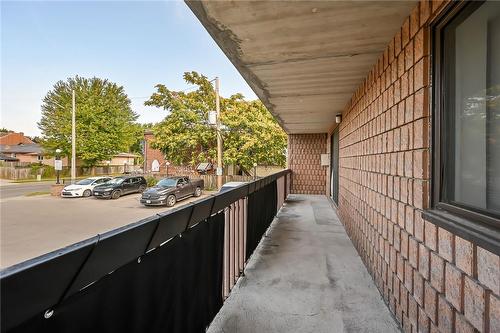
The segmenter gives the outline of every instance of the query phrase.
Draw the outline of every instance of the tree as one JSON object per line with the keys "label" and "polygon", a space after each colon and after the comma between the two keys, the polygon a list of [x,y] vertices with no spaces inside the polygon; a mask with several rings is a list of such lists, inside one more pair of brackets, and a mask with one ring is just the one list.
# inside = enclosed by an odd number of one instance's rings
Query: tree
{"label": "tree", "polygon": [[286,162],[285,150],[287,145],[287,136],[270,113],[259,100],[251,101],[244,101],[242,95],[234,95],[230,99],[226,99],[224,103],[224,112],[221,113],[221,121],[227,129],[223,131],[224,145],[224,164],[238,164],[243,170],[247,171],[251,169],[254,163],[268,165],[285,166]]}
{"label": "tree", "polygon": [[[161,84],[156,85],[156,91],[144,104],[162,108],[169,112],[165,119],[153,128],[155,138],[152,143],[153,147],[161,150],[169,161],[179,164],[187,164],[196,165],[197,163],[216,160],[216,130],[208,121],[209,112],[215,110],[215,91],[210,81],[204,76],[196,72],[186,72],[183,79],[189,84],[194,85],[198,89],[188,92],[171,90]],[[223,146],[224,150],[223,159],[223,164],[236,164],[244,171],[248,171],[252,168],[254,163],[285,166],[286,134],[260,101],[245,101],[242,94],[236,94],[228,98],[221,97],[221,115]]]}
{"label": "tree", "polygon": [[38,143],[42,143],[42,141],[43,141],[41,137],[37,136],[27,136],[29,139],[35,143],[40,144]]}
{"label": "tree", "polygon": [[3,134],[13,133],[15,131],[10,130],[6,128],[0,128],[0,133]]}
{"label": "tree", "polygon": [[131,110],[130,102],[122,87],[105,79],[95,78],[88,79],[77,76],[56,83],[43,99],[41,120],[38,124],[43,136],[42,146],[51,153],[60,148],[63,156],[71,156],[71,140],[72,92],[74,88],[76,95],[76,155],[87,166],[93,166],[101,161],[110,159],[114,154],[124,151],[128,151],[136,140],[137,130],[134,123],[138,116]]}

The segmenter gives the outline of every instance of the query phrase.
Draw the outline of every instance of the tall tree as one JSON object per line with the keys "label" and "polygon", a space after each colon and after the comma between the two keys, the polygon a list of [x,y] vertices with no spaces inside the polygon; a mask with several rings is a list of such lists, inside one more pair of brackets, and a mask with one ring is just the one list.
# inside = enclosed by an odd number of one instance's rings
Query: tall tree
{"label": "tall tree", "polygon": [[[204,76],[196,72],[185,72],[184,79],[187,83],[197,88],[188,92],[171,90],[159,83],[156,87],[156,91],[145,104],[162,108],[169,112],[164,120],[152,128],[155,135],[153,147],[160,149],[165,155],[167,159],[175,163],[194,165],[201,162],[209,161],[214,162],[216,158],[216,130],[208,121],[209,112],[215,110],[215,91],[210,81]],[[240,93],[227,98],[221,97],[221,115],[223,146],[224,151],[223,158],[223,164],[236,164],[246,171],[250,170],[254,163],[285,166],[286,135],[269,112],[260,101],[246,101]]]}
{"label": "tall tree", "polygon": [[130,107],[131,103],[124,91],[123,87],[104,79],[94,78],[87,79],[77,76],[64,81],[60,81],[55,84],[52,90],[48,92],[43,101],[42,108],[42,117],[38,125],[42,132],[44,148],[51,152],[59,148],[64,156],[71,156],[71,137],[72,89],[76,94],[76,152],[77,158],[81,159],[85,165],[92,166],[101,161],[108,160],[115,154],[122,151],[128,151],[129,147],[136,141],[137,129],[134,125],[137,116]]}

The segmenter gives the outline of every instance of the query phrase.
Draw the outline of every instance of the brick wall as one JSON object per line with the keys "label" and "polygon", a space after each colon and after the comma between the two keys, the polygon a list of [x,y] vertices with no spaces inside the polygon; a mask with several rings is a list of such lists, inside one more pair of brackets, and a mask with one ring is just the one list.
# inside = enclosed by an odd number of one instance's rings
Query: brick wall
{"label": "brick wall", "polygon": [[[446,2],[421,1],[413,10],[357,91],[346,108],[340,128],[340,176],[339,215],[388,306],[406,332],[500,332],[500,257],[421,218],[421,212],[429,206],[430,153],[429,66],[429,37],[428,24],[438,12],[447,6]],[[315,146],[320,137],[291,137],[292,146],[301,147],[300,151],[293,152],[294,162],[303,154],[308,157],[307,147]],[[298,172],[294,191],[301,190],[307,176]],[[295,167],[299,171],[309,167],[296,163]],[[317,160],[313,164],[316,170]]]}
{"label": "brick wall", "polygon": [[319,134],[291,134],[288,138],[288,167],[292,170],[291,193],[316,194],[325,194],[326,172],[326,167],[321,167],[321,154],[326,154],[326,145],[327,133],[321,133]]}
{"label": "brick wall", "polygon": [[154,134],[149,131],[144,132],[145,148],[145,167],[144,171],[151,171],[152,164],[155,159],[160,163],[160,171],[164,172],[165,166],[166,161],[163,154],[160,150],[152,148],[151,143],[154,138]]}
{"label": "brick wall", "polygon": [[150,131],[146,131],[144,134],[145,145],[145,167],[144,171],[149,173],[152,169],[152,164],[155,159],[160,163],[160,169],[159,174],[163,176],[168,174],[169,175],[197,175],[198,173],[189,165],[176,165],[170,164],[167,171],[166,161],[163,153],[159,150],[151,147],[151,143],[154,138],[154,134]]}

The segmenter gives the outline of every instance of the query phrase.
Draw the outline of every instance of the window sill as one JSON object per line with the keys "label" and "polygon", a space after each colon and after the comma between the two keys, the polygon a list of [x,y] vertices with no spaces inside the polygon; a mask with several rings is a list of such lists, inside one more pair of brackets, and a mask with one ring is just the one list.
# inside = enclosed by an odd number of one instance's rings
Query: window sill
{"label": "window sill", "polygon": [[475,221],[461,217],[441,209],[430,209],[422,212],[422,217],[432,223],[460,237],[470,241],[483,248],[495,254],[500,255],[500,229]]}

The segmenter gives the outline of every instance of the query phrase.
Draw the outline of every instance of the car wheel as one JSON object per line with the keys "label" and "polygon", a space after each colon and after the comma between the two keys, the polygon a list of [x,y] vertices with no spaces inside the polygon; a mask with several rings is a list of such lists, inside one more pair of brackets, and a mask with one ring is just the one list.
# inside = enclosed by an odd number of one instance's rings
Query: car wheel
{"label": "car wheel", "polygon": [[194,196],[197,197],[201,196],[202,192],[201,188],[199,187],[198,187],[195,189]]}
{"label": "car wheel", "polygon": [[145,185],[141,185],[139,188],[139,192],[141,193],[145,191],[146,187]]}
{"label": "car wheel", "polygon": [[87,197],[91,196],[92,193],[90,189],[88,189],[83,192],[83,197]]}
{"label": "car wheel", "polygon": [[118,190],[116,190],[112,192],[111,197],[113,199],[118,199],[121,195],[120,191]]}
{"label": "car wheel", "polygon": [[176,197],[173,195],[169,195],[167,198],[167,206],[170,207],[174,206],[176,202]]}

